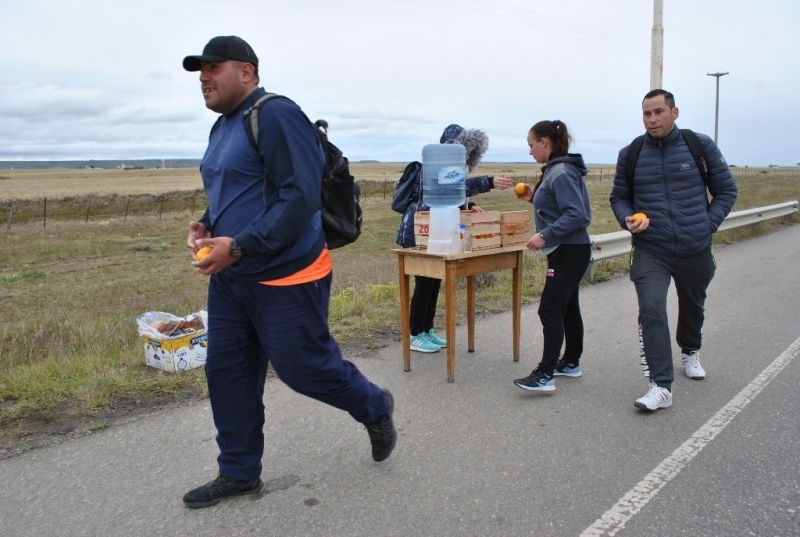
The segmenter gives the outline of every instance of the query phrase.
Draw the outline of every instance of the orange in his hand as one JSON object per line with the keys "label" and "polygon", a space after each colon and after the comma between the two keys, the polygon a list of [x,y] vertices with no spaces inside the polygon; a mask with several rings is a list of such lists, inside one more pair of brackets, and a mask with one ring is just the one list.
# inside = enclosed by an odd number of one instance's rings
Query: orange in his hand
{"label": "orange in his hand", "polygon": [[517,183],[514,189],[516,194],[519,195],[524,195],[527,191],[525,183]]}
{"label": "orange in his hand", "polygon": [[635,222],[641,220],[647,219],[648,218],[646,214],[641,212],[636,212],[632,217],[633,221]]}
{"label": "orange in his hand", "polygon": [[212,248],[210,247],[204,247],[197,251],[196,256],[196,260],[199,261],[206,257],[207,256],[212,252]]}

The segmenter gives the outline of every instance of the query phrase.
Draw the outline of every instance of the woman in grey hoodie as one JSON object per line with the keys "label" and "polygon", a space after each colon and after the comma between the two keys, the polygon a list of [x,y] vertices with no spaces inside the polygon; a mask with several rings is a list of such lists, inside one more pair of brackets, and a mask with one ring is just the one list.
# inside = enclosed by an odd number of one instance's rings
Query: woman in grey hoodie
{"label": "woman in grey hoodie", "polygon": [[[565,124],[559,120],[538,122],[530,129],[527,139],[531,154],[537,162],[544,164],[541,177],[533,188],[527,185],[525,193],[516,197],[533,203],[536,231],[526,244],[529,249],[541,252],[547,256],[548,264],[547,273],[538,311],[543,328],[544,343],[541,361],[529,376],[513,381],[518,387],[532,391],[555,391],[554,376],[580,377],[582,373],[580,362],[583,350],[584,328],[579,301],[579,285],[591,259],[591,243],[587,229],[591,221],[591,208],[587,189],[583,178],[588,172],[581,155],[568,153],[571,138]],[[565,352],[559,360],[562,344]]]}

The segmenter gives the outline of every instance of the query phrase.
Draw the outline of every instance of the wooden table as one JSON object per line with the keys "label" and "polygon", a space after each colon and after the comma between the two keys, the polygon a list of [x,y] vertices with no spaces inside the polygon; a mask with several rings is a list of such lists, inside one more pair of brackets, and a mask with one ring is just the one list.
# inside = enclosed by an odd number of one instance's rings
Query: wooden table
{"label": "wooden table", "polygon": [[456,331],[456,282],[459,277],[467,277],[468,348],[469,352],[474,352],[475,307],[475,275],[499,270],[512,269],[513,311],[512,331],[513,341],[513,361],[519,361],[520,347],[523,254],[526,245],[518,245],[509,247],[491,248],[468,253],[446,254],[430,254],[426,250],[410,249],[395,249],[391,251],[398,255],[398,260],[401,312],[401,323],[404,371],[411,371],[409,277],[413,275],[424,276],[443,280],[443,287],[445,294],[445,303],[447,354],[447,382],[454,382],[454,374]]}

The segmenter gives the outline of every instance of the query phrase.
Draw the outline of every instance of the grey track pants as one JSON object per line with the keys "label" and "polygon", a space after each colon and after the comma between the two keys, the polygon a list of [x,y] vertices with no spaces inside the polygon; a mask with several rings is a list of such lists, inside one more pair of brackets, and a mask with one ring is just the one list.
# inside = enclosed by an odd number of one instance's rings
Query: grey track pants
{"label": "grey track pants", "polygon": [[649,370],[650,380],[661,386],[669,388],[674,378],[673,362],[667,311],[667,295],[671,280],[675,282],[679,308],[676,341],[684,353],[701,349],[706,295],[708,287],[715,274],[716,265],[711,247],[691,257],[670,257],[635,248],[631,252],[630,278],[634,283],[638,298],[640,339],[643,362]]}

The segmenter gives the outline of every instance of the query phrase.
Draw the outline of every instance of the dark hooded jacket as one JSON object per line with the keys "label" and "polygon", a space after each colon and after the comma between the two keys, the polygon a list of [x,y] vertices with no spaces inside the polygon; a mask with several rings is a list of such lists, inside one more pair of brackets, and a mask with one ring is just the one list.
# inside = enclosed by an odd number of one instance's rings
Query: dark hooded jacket
{"label": "dark hooded jacket", "polygon": [[591,243],[587,229],[591,221],[591,208],[588,192],[583,178],[588,172],[581,154],[570,154],[565,157],[558,157],[548,161],[544,167],[542,182],[538,187],[533,198],[536,230],[541,233],[546,242],[547,248],[565,244],[586,244]]}
{"label": "dark hooded jacket", "polygon": [[628,230],[624,219],[639,211],[645,213],[650,220],[647,230],[633,235],[633,245],[649,251],[675,257],[690,257],[709,247],[714,233],[731,210],[737,196],[737,187],[726,162],[716,145],[708,136],[697,133],[698,138],[703,146],[709,173],[707,186],[712,198],[708,201],[705,184],[695,161],[679,129],[676,125],[674,130],[662,140],[656,140],[646,134],[636,165],[631,188],[626,183],[625,166],[629,145],[619,152],[614,183],[610,197],[612,209],[622,228]]}

